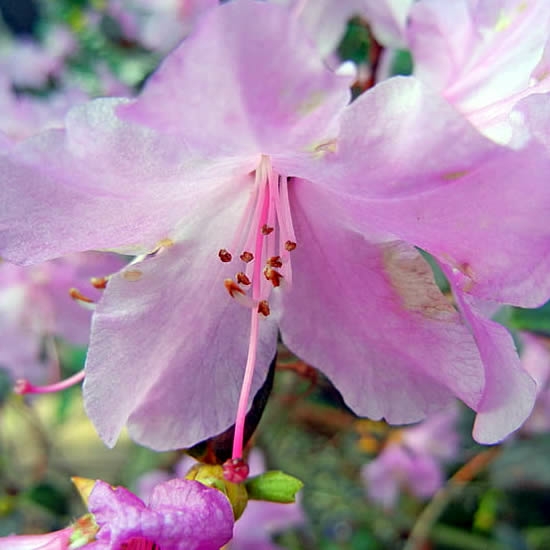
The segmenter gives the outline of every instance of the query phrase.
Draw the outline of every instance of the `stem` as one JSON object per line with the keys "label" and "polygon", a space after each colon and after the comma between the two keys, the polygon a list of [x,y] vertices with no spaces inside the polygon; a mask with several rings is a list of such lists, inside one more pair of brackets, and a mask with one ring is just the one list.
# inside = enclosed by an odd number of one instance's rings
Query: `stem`
{"label": "stem", "polygon": [[460,493],[465,488],[467,484],[489,465],[496,457],[500,452],[500,447],[495,446],[481,452],[473,457],[452,476],[444,487],[440,489],[426,506],[420,515],[415,524],[403,549],[404,550],[420,550],[425,547],[425,544],[434,525],[450,501]]}

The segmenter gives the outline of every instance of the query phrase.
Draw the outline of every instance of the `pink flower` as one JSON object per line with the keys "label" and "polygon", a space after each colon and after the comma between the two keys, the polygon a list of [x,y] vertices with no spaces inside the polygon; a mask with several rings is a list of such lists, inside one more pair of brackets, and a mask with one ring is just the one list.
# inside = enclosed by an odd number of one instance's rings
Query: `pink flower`
{"label": "pink flower", "polygon": [[363,468],[362,473],[369,498],[388,509],[395,506],[401,490],[407,489],[414,495],[420,498],[429,498],[443,485],[444,479],[442,468],[442,462],[453,458],[458,448],[458,437],[455,427],[458,410],[454,407],[430,417],[417,426],[402,430],[398,435],[398,440],[391,439],[379,456],[370,462]]}
{"label": "pink flower", "polygon": [[[58,376],[54,337],[62,337],[72,344],[84,345],[88,342],[91,322],[91,310],[83,307],[70,296],[69,291],[74,287],[83,291],[92,299],[98,299],[102,293],[91,285],[90,279],[94,277],[101,278],[121,268],[124,264],[121,259],[111,255],[97,253],[73,254],[73,255],[28,267],[22,267],[4,262],[0,264],[0,365],[10,370],[15,377],[28,379],[36,383]],[[45,350],[47,358],[46,362],[41,358]]]}
{"label": "pink flower", "polygon": [[231,539],[233,526],[233,512],[229,501],[221,492],[191,480],[173,479],[156,486],[147,505],[143,501],[127,490],[121,487],[115,488],[101,481],[97,481],[90,495],[88,505],[100,530],[96,533],[96,541],[86,546],[92,550],[136,549],[156,545],[163,550],[218,550]]}
{"label": "pink flower", "polygon": [[[538,144],[529,142],[520,151],[505,149],[482,137],[458,112],[414,78],[396,78],[380,84],[347,107],[350,81],[327,70],[296,19],[286,10],[267,3],[237,0],[207,12],[188,39],[166,59],[137,100],[99,100],[69,112],[65,131],[50,131],[17,146],[0,160],[2,176],[0,218],[2,254],[14,262],[38,261],[76,250],[113,249],[140,254],[134,263],[112,278],[95,312],[84,388],[86,408],[104,441],[113,445],[125,423],[136,441],[160,450],[188,446],[226,429],[235,422],[235,406],[239,400],[234,456],[240,456],[242,423],[252,393],[260,387],[276,349],[277,331],[297,355],[327,373],[356,413],[397,423],[418,421],[458,397],[478,412],[474,435],[482,442],[496,442],[518,427],[533,407],[534,383],[521,368],[509,333],[482,315],[484,301],[537,305],[550,295],[549,161]],[[429,267],[414,246],[428,250],[447,270],[458,299],[459,313],[438,290]]]}
{"label": "pink flower", "polygon": [[62,550],[84,547],[95,550],[137,550],[162,548],[162,550],[218,550],[231,539],[234,520],[231,504],[223,493],[193,480],[173,479],[156,485],[147,504],[123,487],[114,488],[102,481],[96,481],[87,500],[89,510],[93,516],[85,516],[66,529],[45,535],[25,536],[11,536],[0,539],[0,549],[11,550]]}

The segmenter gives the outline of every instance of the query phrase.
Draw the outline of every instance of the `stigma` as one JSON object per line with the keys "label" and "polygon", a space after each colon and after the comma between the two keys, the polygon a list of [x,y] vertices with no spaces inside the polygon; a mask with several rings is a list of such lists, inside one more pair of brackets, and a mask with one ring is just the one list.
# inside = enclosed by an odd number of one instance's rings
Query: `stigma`
{"label": "stigma", "polygon": [[290,254],[297,246],[292,222],[288,191],[288,177],[273,171],[270,156],[262,155],[254,174],[254,181],[251,195],[234,237],[231,247],[218,250],[218,259],[224,263],[234,262],[238,264],[234,279],[225,279],[224,284],[230,296],[245,306],[255,309],[264,315],[269,315],[268,298],[273,288],[284,287],[292,283],[292,274]]}

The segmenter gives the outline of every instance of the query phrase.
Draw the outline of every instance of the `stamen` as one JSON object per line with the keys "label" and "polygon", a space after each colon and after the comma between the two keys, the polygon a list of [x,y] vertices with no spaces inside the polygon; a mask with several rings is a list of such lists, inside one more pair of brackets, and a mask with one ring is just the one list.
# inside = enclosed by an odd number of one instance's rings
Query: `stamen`
{"label": "stamen", "polygon": [[269,304],[267,300],[263,300],[259,302],[258,307],[258,313],[262,314],[265,317],[269,316],[270,312],[270,309]]}
{"label": "stamen", "polygon": [[288,240],[285,244],[285,249],[290,252],[296,249],[296,245],[297,246],[295,242]]}
{"label": "stamen", "polygon": [[106,288],[108,280],[106,277],[93,277],[89,279],[91,284],[94,288],[101,290]]}
{"label": "stamen", "polygon": [[221,261],[225,263],[227,263],[231,261],[232,260],[232,256],[230,252],[229,252],[225,249],[220,249],[218,255]]}
{"label": "stamen", "polygon": [[282,267],[283,264],[280,256],[273,256],[266,261],[267,265],[271,267],[278,268]]}
{"label": "stamen", "polygon": [[83,295],[78,289],[74,288],[70,288],[69,293],[70,297],[78,301],[83,302],[89,304],[93,304],[94,302],[93,300]]}
{"label": "stamen", "polygon": [[240,259],[244,262],[247,263],[251,262],[254,258],[254,255],[250,252],[246,251],[242,251],[244,252],[240,255]]}
{"label": "stamen", "polygon": [[240,284],[246,285],[250,285],[252,283],[251,282],[248,276],[243,272],[238,272],[236,276],[237,282]]}
{"label": "stamen", "polygon": [[264,274],[265,278],[271,282],[274,288],[275,287],[279,287],[281,282],[281,280],[283,277],[279,272],[274,269],[270,267],[266,267],[264,270]]}
{"label": "stamen", "polygon": [[274,230],[274,227],[269,226],[266,224],[264,224],[261,229],[261,231],[263,235],[267,235],[271,234]]}
{"label": "stamen", "polygon": [[232,298],[236,298],[236,294],[244,294],[244,291],[239,286],[233,279],[228,278],[224,280],[224,284],[226,289]]}
{"label": "stamen", "polygon": [[52,393],[64,390],[77,384],[83,380],[85,376],[85,370],[83,369],[66,379],[53,384],[42,386],[35,386],[25,379],[17,380],[14,388],[14,392],[21,395],[30,394],[39,394]]}

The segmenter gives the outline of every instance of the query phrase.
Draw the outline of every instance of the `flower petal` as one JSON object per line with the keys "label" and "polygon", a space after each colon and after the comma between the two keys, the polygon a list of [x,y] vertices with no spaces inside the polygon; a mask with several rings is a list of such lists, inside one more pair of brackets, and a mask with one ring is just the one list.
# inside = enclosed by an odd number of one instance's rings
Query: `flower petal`
{"label": "flower petal", "polygon": [[20,144],[0,158],[0,170],[2,181],[0,188],[0,249],[4,257],[15,262],[34,262],[60,256],[71,252],[94,249],[121,249],[137,252],[151,251],[160,240],[170,237],[174,227],[188,212],[199,194],[220,176],[232,174],[235,167],[204,162],[189,154],[184,143],[161,137],[148,129],[117,119],[112,110],[126,100],[100,99],[74,109],[67,115],[65,131],[57,130],[47,132]]}
{"label": "flower petal", "polygon": [[320,369],[335,383],[349,406],[357,413],[376,419],[384,418],[393,423],[414,422],[443,407],[456,395],[472,406],[478,402],[484,385],[483,369],[474,341],[450,304],[435,285],[430,267],[414,249],[400,242],[373,242],[345,227],[345,217],[339,219],[338,203],[302,179],[292,186],[295,226],[298,245],[291,259],[296,274],[292,287],[283,297],[282,336],[287,346],[307,362]]}
{"label": "flower petal", "polygon": [[169,55],[147,83],[144,91],[136,102],[118,111],[123,115],[164,132],[177,134],[191,147],[207,155],[236,155],[292,153],[305,149],[318,139],[349,100],[349,78],[337,76],[325,67],[321,58],[307,38],[298,19],[292,17],[287,9],[270,3],[244,0],[228,3],[208,12],[198,23],[194,33]]}
{"label": "flower petal", "polygon": [[233,514],[229,501],[221,492],[190,480],[173,479],[155,487],[150,508],[145,506],[142,501],[123,487],[113,488],[103,481],[97,481],[89,499],[89,508],[100,528],[96,537],[100,545],[109,544],[108,548],[119,548],[121,544],[135,538],[142,538],[155,543],[160,547],[176,550],[217,550],[232,538]]}
{"label": "flower petal", "polygon": [[[215,194],[197,217],[183,227],[183,240],[140,262],[133,264],[111,279],[94,315],[84,390],[86,408],[100,435],[110,445],[114,444],[123,425],[128,422],[131,436],[139,443],[160,450],[187,447],[223,431],[233,423],[248,349],[250,311],[230,298],[224,286],[224,278],[233,278],[238,270],[232,263],[220,263],[218,250],[229,247],[232,233],[243,210],[247,192],[229,187],[226,195]],[[253,393],[261,386],[276,349],[276,326],[270,317],[260,322],[260,337]]]}
{"label": "flower petal", "polygon": [[503,439],[519,427],[529,416],[534,406],[536,395],[536,383],[522,367],[510,333],[503,326],[482,316],[475,307],[475,300],[457,290],[455,294],[461,313],[469,324],[478,346],[484,363],[486,380],[482,398],[475,409],[477,413],[473,433],[474,439],[481,443],[495,443]]}

